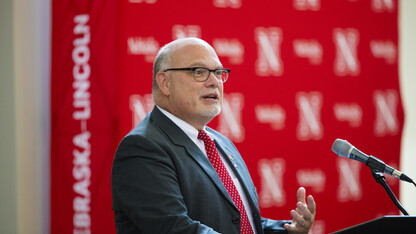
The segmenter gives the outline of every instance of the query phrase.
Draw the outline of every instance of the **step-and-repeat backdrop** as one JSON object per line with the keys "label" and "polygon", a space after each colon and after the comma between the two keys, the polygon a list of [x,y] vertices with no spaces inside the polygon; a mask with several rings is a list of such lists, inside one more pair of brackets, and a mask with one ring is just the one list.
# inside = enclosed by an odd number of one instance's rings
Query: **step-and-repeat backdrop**
{"label": "step-and-repeat backdrop", "polygon": [[[222,113],[209,124],[230,138],[236,145],[246,162],[258,191],[262,216],[277,219],[291,219],[289,211],[295,207],[297,187],[303,186],[316,198],[317,214],[312,233],[327,233],[385,215],[400,214],[381,186],[376,183],[367,167],[359,162],[337,157],[330,149],[335,138],[346,139],[365,153],[373,155],[398,168],[400,156],[400,144],[404,115],[400,96],[398,72],[398,0],[293,0],[279,1],[207,0],[203,1],[185,0],[131,0],[113,1],[93,0],[85,1],[53,0],[51,104],[52,108],[51,191],[51,233],[115,233],[111,203],[110,174],[114,153],[120,139],[138,123],[154,105],[151,98],[152,64],[159,47],[175,39],[188,36],[203,38],[215,48],[224,67],[232,69],[229,80],[224,84],[225,96]],[[400,182],[386,175],[388,183],[398,196]]]}

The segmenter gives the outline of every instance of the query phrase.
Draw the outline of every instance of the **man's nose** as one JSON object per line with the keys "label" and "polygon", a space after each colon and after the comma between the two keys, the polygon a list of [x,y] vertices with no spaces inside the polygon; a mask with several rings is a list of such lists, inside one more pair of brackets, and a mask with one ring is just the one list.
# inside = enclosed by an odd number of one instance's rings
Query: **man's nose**
{"label": "man's nose", "polygon": [[210,71],[209,74],[209,76],[207,80],[206,79],[206,83],[208,86],[212,86],[217,87],[221,81],[221,80],[218,79],[214,74],[214,72]]}

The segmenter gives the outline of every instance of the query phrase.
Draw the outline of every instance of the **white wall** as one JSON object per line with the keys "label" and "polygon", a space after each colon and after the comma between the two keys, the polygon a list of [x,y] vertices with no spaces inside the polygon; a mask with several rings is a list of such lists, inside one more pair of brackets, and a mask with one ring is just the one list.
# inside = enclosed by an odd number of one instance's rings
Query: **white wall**
{"label": "white wall", "polygon": [[0,3],[0,233],[14,233],[17,226],[17,203],[16,178],[15,173],[16,163],[15,154],[16,156],[15,131],[15,110],[14,87],[14,79],[13,61],[13,17],[12,10],[13,0],[2,0]]}
{"label": "white wall", "polygon": [[[0,108],[1,112],[0,129],[0,233],[29,233],[38,234],[49,233],[49,118],[50,40],[50,0],[0,0],[0,57],[1,93]],[[401,165],[401,170],[416,180],[416,103],[416,96],[416,0],[402,0],[399,5],[400,25],[400,69],[402,96],[406,114]],[[413,185],[402,183],[400,199],[407,210],[412,214],[416,214],[416,189]]]}
{"label": "white wall", "polygon": [[50,0],[0,0],[0,36],[1,91],[0,152],[1,175],[0,186],[0,233],[10,234],[17,233],[28,233],[38,234],[49,233],[49,118],[50,45]]}
{"label": "white wall", "polygon": [[[399,40],[400,47],[399,51],[400,55],[399,60],[399,67],[401,83],[402,99],[405,110],[405,121],[403,138],[402,142],[401,163],[400,167],[402,171],[416,181],[416,98],[416,1],[412,0],[403,0],[400,5],[399,12]],[[416,187],[410,184],[404,183],[402,181],[400,191],[400,201],[410,214],[416,215]]]}
{"label": "white wall", "polygon": [[51,29],[50,0],[13,0],[13,13],[14,59],[16,114],[16,154],[17,166],[16,170],[17,178],[17,226],[18,233],[49,233],[49,151],[50,109],[49,105],[50,57],[50,33]]}

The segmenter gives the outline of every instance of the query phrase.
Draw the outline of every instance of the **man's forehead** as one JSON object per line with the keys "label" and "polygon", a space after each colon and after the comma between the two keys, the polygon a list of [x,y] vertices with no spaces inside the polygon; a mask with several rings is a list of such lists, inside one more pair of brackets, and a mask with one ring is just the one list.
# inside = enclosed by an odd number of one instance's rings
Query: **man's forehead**
{"label": "man's forehead", "polygon": [[173,51],[171,55],[171,61],[175,63],[178,60],[189,63],[192,62],[194,66],[200,65],[203,66],[209,65],[205,63],[211,63],[214,61],[219,64],[219,60],[217,55],[215,51],[211,46],[197,43],[192,43],[190,44],[184,44],[179,47],[176,47]]}
{"label": "man's forehead", "polygon": [[[199,53],[207,51],[207,52],[216,54],[215,50],[208,44],[206,43],[197,43],[191,42],[187,43],[185,42],[174,46],[173,52],[183,52],[185,51],[188,53],[193,53],[191,52],[198,53]],[[181,53],[177,53],[179,54]]]}

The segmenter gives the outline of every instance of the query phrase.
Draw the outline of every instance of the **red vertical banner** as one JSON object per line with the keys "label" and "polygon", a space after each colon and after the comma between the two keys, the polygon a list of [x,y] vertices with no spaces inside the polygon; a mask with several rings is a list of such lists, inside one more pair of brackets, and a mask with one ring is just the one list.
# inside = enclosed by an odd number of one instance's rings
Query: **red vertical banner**
{"label": "red vertical banner", "polygon": [[51,118],[52,122],[51,145],[51,233],[109,233],[114,232],[113,218],[111,210],[111,190],[110,179],[111,167],[115,145],[116,119],[115,61],[115,37],[116,5],[114,1],[66,1],[52,1],[52,43]]}
{"label": "red vertical banner", "polygon": [[[404,115],[400,97],[398,66],[398,1],[373,0],[365,1],[331,0],[298,1],[187,0],[169,1],[156,0],[90,1],[53,1],[52,50],[52,82],[51,221],[53,233],[114,233],[110,183],[111,164],[118,141],[144,118],[154,105],[151,95],[152,79],[152,63],[160,47],[175,39],[189,36],[202,38],[213,46],[224,66],[232,70],[229,80],[224,84],[224,99],[222,113],[209,124],[234,142],[245,160],[257,189],[262,216],[277,219],[291,219],[289,212],[296,205],[296,189],[301,185],[316,198],[318,213],[311,233],[315,234],[331,232],[384,215],[398,214],[398,210],[381,187],[373,179],[369,170],[361,163],[338,157],[330,151],[335,138],[346,139],[364,152],[378,157],[395,168],[399,167],[401,135]],[[399,181],[386,175],[389,184],[398,197]],[[342,224],[334,213],[334,208],[343,215]]]}

